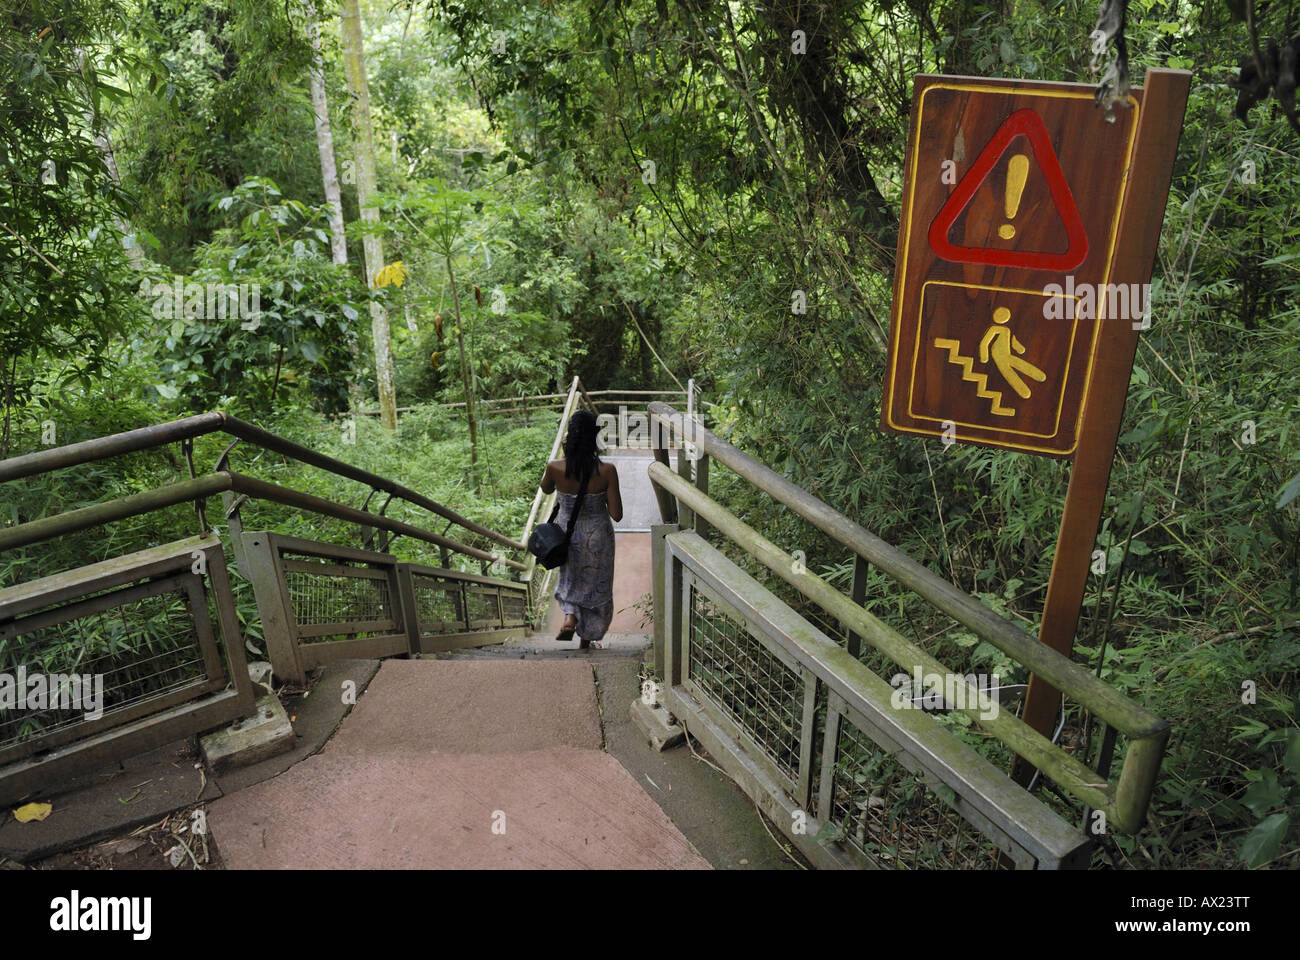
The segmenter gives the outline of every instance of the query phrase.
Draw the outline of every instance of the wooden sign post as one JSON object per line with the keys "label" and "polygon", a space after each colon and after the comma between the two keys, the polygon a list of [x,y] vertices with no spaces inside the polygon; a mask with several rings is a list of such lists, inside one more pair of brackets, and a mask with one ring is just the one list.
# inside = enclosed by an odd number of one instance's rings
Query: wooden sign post
{"label": "wooden sign post", "polygon": [[[1074,460],[1040,631],[1040,640],[1068,657],[1073,643],[1121,420],[1139,331],[1149,325],[1149,284],[1191,77],[1186,71],[1152,70],[1110,120],[1094,103],[1094,87],[1078,84],[920,76],[915,81],[881,426],[888,430]],[[1021,718],[1050,737],[1061,694],[1035,675]],[[1025,783],[1033,769],[1018,761],[1016,776]]]}

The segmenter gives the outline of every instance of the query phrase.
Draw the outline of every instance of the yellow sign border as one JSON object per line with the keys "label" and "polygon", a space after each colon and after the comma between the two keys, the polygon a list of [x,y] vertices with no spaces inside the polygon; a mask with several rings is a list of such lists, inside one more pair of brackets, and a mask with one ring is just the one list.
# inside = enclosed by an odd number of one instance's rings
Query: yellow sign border
{"label": "yellow sign border", "polygon": [[[1127,190],[1140,108],[1137,99],[1131,95],[1126,99],[1131,118],[1125,161],[1107,245],[1107,258],[1102,282],[1099,286],[1096,319],[1090,344],[1083,391],[1075,424],[1075,443],[1067,450],[1027,444],[1010,443],[1000,439],[971,437],[971,439],[1008,449],[1062,456],[1072,455],[1077,447],[1078,428],[1091,386],[1097,339],[1105,312],[1105,298],[1111,274],[1118,223]],[[939,90],[1000,95],[1082,100],[1095,100],[1094,92],[1086,90],[1016,89],[1004,85],[936,83],[927,87],[920,95],[910,167],[907,173],[908,192],[900,226],[904,240],[901,269],[902,285],[906,286],[906,275],[914,208],[915,188],[926,97],[933,91]],[[891,334],[891,354],[894,360],[890,367],[888,390],[883,403],[885,420],[893,430],[927,436],[938,436],[943,432],[895,424],[891,415],[897,387],[898,341],[901,331],[901,322],[894,322]],[[1002,428],[983,425],[972,425],[977,430],[1005,432]],[[896,313],[891,309],[892,320],[901,321],[901,303]],[[955,283],[954,285],[979,289],[980,285]]]}

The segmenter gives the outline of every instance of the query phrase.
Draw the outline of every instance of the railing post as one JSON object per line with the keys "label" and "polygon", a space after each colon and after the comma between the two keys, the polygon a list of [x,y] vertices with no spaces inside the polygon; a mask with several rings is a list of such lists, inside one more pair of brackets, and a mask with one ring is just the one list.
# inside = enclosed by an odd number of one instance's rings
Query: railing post
{"label": "railing post", "polygon": [[232,491],[223,491],[222,496],[223,511],[237,571],[246,579],[251,579],[249,564],[246,558],[242,536],[243,530],[240,508],[248,496],[241,494],[236,494]]}
{"label": "railing post", "polygon": [[[708,477],[709,473],[709,457],[700,448],[694,447],[697,457],[695,464],[695,483],[700,492],[707,496],[709,489]],[[695,529],[700,536],[707,539],[711,528],[707,521],[701,517],[695,516]]]}
{"label": "railing post", "polygon": [[664,549],[663,569],[665,601],[664,609],[666,614],[664,642],[664,685],[666,690],[681,686],[683,676],[682,657],[684,646],[684,633],[688,628],[683,621],[688,599],[684,594],[684,567],[681,561],[674,556],[671,550]]}
{"label": "railing post", "polygon": [[814,774],[812,763],[814,753],[816,718],[816,703],[818,688],[818,679],[815,673],[809,670],[804,672],[804,695],[800,734],[800,751],[798,773],[798,795],[796,799],[800,809],[807,814],[812,795],[812,782]]}
{"label": "railing post", "polygon": [[[863,606],[866,594],[866,582],[870,567],[867,561],[859,555],[855,554],[851,590],[851,598],[854,604],[859,607]],[[861,635],[851,630],[848,624],[842,621],[841,625],[846,637],[848,652],[857,659],[860,655]]]}
{"label": "railing post", "polygon": [[651,525],[651,559],[652,575],[654,668],[657,676],[665,678],[665,627],[667,612],[665,589],[665,561],[666,549],[665,536],[678,530],[678,525],[673,523]]}
{"label": "railing post", "polygon": [[458,591],[460,599],[460,608],[462,616],[462,623],[465,630],[469,632],[472,628],[472,620],[470,608],[470,592],[465,581],[461,581],[458,585]]}
{"label": "railing post", "polygon": [[[686,455],[686,446],[684,441],[682,445],[678,450],[677,474],[690,483],[694,484],[694,478],[691,459]],[[683,529],[695,529],[696,516],[694,510],[679,498],[677,504],[678,522]]]}
{"label": "railing post", "polygon": [[833,691],[828,694],[828,701],[821,758],[817,818],[823,827],[831,821],[834,786],[834,772],[837,756],[841,718],[845,705],[844,700]]}
{"label": "railing post", "polygon": [[408,639],[409,657],[417,659],[421,652],[421,636],[419,615],[414,592],[414,587],[409,564],[399,563],[395,568],[397,595],[397,604]]}
{"label": "railing post", "polygon": [[249,577],[253,587],[269,658],[275,673],[282,681],[305,685],[306,675],[299,653],[294,628],[296,622],[287,585],[268,531],[252,531],[243,533],[245,554],[248,561]]}
{"label": "railing post", "polygon": [[[671,441],[670,428],[662,422],[656,421],[650,417],[651,442],[653,455],[658,462],[671,469],[670,457],[668,448]],[[678,520],[676,499],[652,480],[652,486],[659,508],[661,520],[665,524],[676,524]]]}

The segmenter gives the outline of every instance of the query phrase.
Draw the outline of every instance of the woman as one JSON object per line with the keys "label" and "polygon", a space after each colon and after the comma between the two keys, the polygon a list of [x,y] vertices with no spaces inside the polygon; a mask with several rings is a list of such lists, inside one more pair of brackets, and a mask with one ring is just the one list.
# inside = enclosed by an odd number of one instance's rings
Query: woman
{"label": "woman", "polygon": [[613,618],[614,522],[622,519],[623,511],[616,468],[599,460],[597,447],[598,425],[596,416],[588,411],[579,411],[571,417],[564,446],[564,458],[549,462],[541,483],[541,490],[547,494],[558,490],[560,510],[555,522],[565,530],[583,484],[586,489],[569,545],[567,559],[560,569],[559,583],[555,595],[565,616],[562,628],[555,638],[562,643],[571,640],[576,632],[584,649],[605,635]]}

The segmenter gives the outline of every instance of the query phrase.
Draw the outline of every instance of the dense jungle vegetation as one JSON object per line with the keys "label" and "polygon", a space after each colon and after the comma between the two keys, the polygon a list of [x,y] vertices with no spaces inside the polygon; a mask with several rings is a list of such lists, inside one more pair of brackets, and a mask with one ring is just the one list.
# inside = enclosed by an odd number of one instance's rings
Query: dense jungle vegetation
{"label": "dense jungle vegetation", "polygon": [[[1096,82],[1121,47],[1115,83],[1161,65],[1194,73],[1154,278],[1151,328],[1142,334],[1098,544],[1109,561],[1090,585],[1075,656],[1174,726],[1146,831],[1103,840],[1099,867],[1300,866],[1300,444],[1295,427],[1300,340],[1300,132],[1294,105],[1300,12],[1279,0],[1106,0],[1110,49],[1093,68],[1097,0],[875,0],[746,4],[698,0],[285,0],[2,0],[0,13],[0,458],[217,408],[398,480],[488,525],[518,533],[555,424],[483,422],[472,469],[464,399],[556,393],[577,373],[589,389],[665,389],[696,379],[716,431],[1031,631],[1040,617],[1070,466],[1050,459],[885,434],[878,427],[912,80],[918,72]],[[180,478],[187,467],[174,457],[141,454],[9,485],[0,501],[0,523],[10,525]],[[0,555],[0,586],[179,535],[193,526],[193,508],[179,507],[91,536]],[[853,563],[811,528],[720,472],[713,495],[835,582],[847,585]],[[937,656],[983,669],[1001,664],[995,649],[952,630],[929,643]],[[868,605],[917,639],[931,635],[924,612],[892,596],[882,579]],[[273,480],[302,473],[278,458],[235,451],[236,468]],[[207,470],[224,444],[206,437],[195,453]],[[317,474],[295,484],[328,496]],[[807,310],[792,313],[792,291],[804,291]]]}

